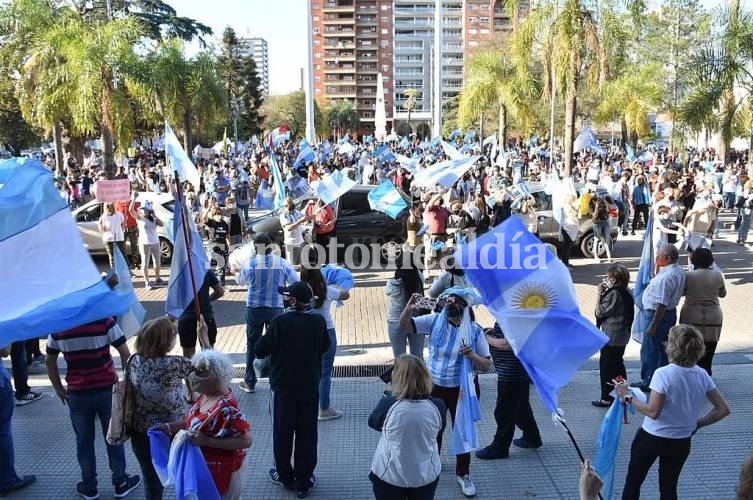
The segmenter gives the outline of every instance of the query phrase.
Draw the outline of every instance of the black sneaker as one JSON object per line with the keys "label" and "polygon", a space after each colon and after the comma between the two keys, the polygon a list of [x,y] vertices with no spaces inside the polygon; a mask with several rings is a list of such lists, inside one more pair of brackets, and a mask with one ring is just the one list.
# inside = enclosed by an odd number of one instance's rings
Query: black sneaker
{"label": "black sneaker", "polygon": [[308,485],[301,488],[297,491],[297,498],[302,499],[308,496],[311,490],[313,490],[317,484],[317,480],[313,473],[307,481]]}
{"label": "black sneaker", "polygon": [[141,484],[141,478],[137,475],[132,476],[127,476],[126,481],[122,484],[115,487],[115,491],[114,498],[123,498],[125,497]]}
{"label": "black sneaker", "polygon": [[535,449],[541,447],[543,443],[539,440],[540,441],[529,441],[521,437],[517,439],[513,440],[513,444],[518,447],[522,448],[531,449]]}
{"label": "black sneaker", "polygon": [[282,481],[278,472],[276,468],[272,468],[268,471],[268,475],[271,482],[279,486],[282,486],[289,490],[294,489],[293,483],[289,482],[287,483]]}
{"label": "black sneaker", "polygon": [[33,483],[37,478],[33,475],[26,475],[19,478],[17,482],[9,487],[4,489],[0,489],[0,497],[5,495],[24,488],[28,486]]}
{"label": "black sneaker", "polygon": [[488,446],[476,452],[477,458],[485,460],[504,459],[509,458],[509,451],[500,449],[491,445]]}
{"label": "black sneaker", "polygon": [[85,490],[83,482],[79,482],[76,487],[77,494],[85,500],[96,500],[99,498],[99,494],[96,489],[92,490]]}
{"label": "black sneaker", "polygon": [[16,400],[16,406],[23,406],[38,400],[42,398],[45,394],[29,391],[26,395]]}

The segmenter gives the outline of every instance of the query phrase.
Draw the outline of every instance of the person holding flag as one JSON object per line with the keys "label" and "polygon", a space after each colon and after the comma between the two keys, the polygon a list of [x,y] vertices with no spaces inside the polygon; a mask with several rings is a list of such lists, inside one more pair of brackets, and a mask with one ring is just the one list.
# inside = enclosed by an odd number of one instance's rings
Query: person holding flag
{"label": "person holding flag", "polygon": [[[413,318],[412,314],[417,305],[419,294],[414,294],[402,312],[399,322],[402,330],[414,334],[429,335],[429,358],[427,363],[434,385],[431,395],[441,399],[450,411],[451,418],[454,426],[458,409],[461,405],[461,382],[463,358],[468,358],[479,371],[492,367],[489,345],[481,327],[472,319],[470,307],[481,302],[473,288],[451,287],[440,296],[446,303],[441,313],[434,313]],[[469,475],[471,452],[465,452],[456,456],[456,479],[465,497],[475,497],[476,488]],[[444,425],[437,436],[438,449],[441,449]],[[479,394],[480,390],[477,377],[474,377],[475,394]],[[461,435],[473,431],[470,429],[460,429]]]}

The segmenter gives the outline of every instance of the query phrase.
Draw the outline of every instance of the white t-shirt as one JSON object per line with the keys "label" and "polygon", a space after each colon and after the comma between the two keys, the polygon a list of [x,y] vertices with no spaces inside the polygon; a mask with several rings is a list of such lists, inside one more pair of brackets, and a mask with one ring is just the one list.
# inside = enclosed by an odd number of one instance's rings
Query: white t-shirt
{"label": "white t-shirt", "polygon": [[111,242],[124,241],[124,234],[122,226],[124,219],[123,215],[116,211],[113,215],[108,215],[104,213],[100,216],[100,221],[104,229],[102,233],[102,238],[103,242]]}
{"label": "white t-shirt", "polygon": [[665,402],[661,413],[657,420],[646,417],[643,422],[642,427],[645,431],[655,436],[674,439],[681,439],[690,437],[694,430],[702,408],[707,398],[707,394],[716,388],[715,384],[706,371],[698,366],[684,367],[674,364],[670,364],[656,370],[652,377],[650,385],[651,390],[665,395]]}
{"label": "white t-shirt", "polygon": [[284,239],[284,245],[303,245],[304,241],[302,230],[302,224],[290,229],[285,229],[285,225],[294,223],[302,218],[303,214],[299,210],[295,210],[291,212],[284,211],[280,216],[280,222],[283,227]]}
{"label": "white t-shirt", "polygon": [[339,288],[329,285],[327,288],[327,294],[321,308],[313,309],[313,312],[322,316],[325,320],[327,329],[331,329],[335,328],[334,320],[331,314],[331,301],[340,299],[341,293]]}
{"label": "white t-shirt", "polygon": [[139,232],[138,241],[139,245],[147,245],[159,244],[159,238],[157,234],[157,227],[156,223],[146,219],[138,219],[137,221]]}

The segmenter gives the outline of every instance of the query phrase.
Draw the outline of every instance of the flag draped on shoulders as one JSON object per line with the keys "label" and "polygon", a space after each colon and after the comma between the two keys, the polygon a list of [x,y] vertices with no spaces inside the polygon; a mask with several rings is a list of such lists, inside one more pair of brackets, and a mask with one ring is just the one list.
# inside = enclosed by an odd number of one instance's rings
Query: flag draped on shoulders
{"label": "flag draped on shoulders", "polygon": [[566,267],[546,246],[531,233],[517,216],[512,216],[491,231],[458,249],[455,258],[462,265],[469,280],[482,295],[484,304],[502,328],[515,354],[524,366],[548,409],[555,413],[558,403],[557,390],[568,383],[580,365],[598,351],[607,342],[608,338],[580,313],[572,279]]}
{"label": "flag draped on shoulders", "polygon": [[476,424],[481,418],[480,406],[474,383],[474,371],[469,357],[463,355],[460,379],[460,393],[457,404],[452,436],[451,453],[457,455],[468,453],[480,448]]}
{"label": "flag draped on shoulders", "polygon": [[66,200],[62,199],[54,185],[52,173],[38,160],[14,158],[0,162],[0,284],[0,344],[6,345],[14,341],[36,338],[73,328],[96,320],[124,313],[128,308],[127,296],[111,290],[102,278],[84,245]]}

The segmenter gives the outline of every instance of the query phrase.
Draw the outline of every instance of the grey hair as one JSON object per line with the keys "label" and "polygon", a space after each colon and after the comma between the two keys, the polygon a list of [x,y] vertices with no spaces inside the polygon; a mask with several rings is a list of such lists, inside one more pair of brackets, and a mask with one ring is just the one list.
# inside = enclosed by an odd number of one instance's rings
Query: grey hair
{"label": "grey hair", "polygon": [[205,365],[210,377],[215,379],[224,387],[230,387],[234,372],[234,368],[230,359],[226,354],[212,349],[203,349],[196,353],[191,360],[194,366]]}
{"label": "grey hair", "polygon": [[676,263],[679,259],[679,252],[674,244],[665,244],[660,248],[660,252],[668,257],[671,263]]}

